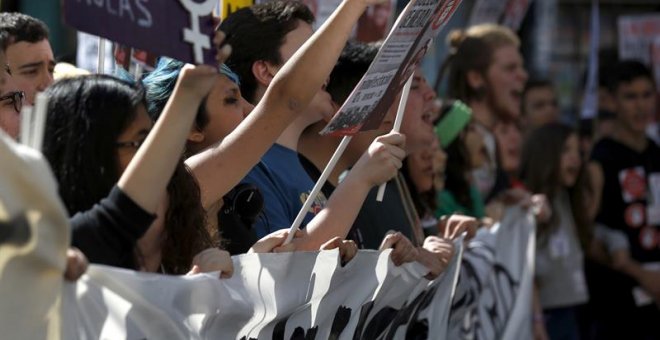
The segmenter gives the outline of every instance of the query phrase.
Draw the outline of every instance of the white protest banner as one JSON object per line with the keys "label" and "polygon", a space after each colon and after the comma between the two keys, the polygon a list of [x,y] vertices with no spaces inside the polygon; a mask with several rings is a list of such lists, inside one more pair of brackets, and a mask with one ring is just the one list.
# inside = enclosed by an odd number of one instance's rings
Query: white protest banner
{"label": "white protest banner", "polygon": [[217,275],[205,274],[188,277],[180,277],[141,273],[102,266],[92,266],[86,275],[76,284],[67,284],[63,306],[65,322],[64,337],[70,339],[126,338],[131,339],[249,339],[397,339],[413,335],[431,339],[445,339],[449,314],[449,309],[460,263],[461,245],[458,241],[455,255],[446,271],[437,279],[430,282],[422,277],[426,271],[419,263],[410,263],[396,268],[389,259],[389,252],[361,251],[344,267],[340,267],[337,249],[330,251],[272,254],[248,254],[233,257],[235,273],[231,279],[218,279]]}
{"label": "white protest banner", "polygon": [[2,339],[59,339],[61,328],[60,299],[65,261],[65,253],[70,241],[70,234],[67,213],[59,198],[55,181],[45,160],[38,152],[16,143],[0,130],[0,162],[2,169],[0,176],[0,308],[1,312],[0,327]]}
{"label": "white protest banner", "polygon": [[618,19],[619,49],[619,56],[621,60],[634,59],[639,60],[647,65],[650,65],[651,57],[651,45],[654,39],[660,35],[660,14],[645,14],[641,15],[620,16]]}
{"label": "white protest banner", "polygon": [[190,0],[150,1],[143,0],[127,1],[97,1],[63,0],[65,22],[78,30],[92,34],[123,44],[161,55],[168,56],[185,62],[215,65],[215,51],[211,41],[215,24],[212,13],[217,4],[216,0],[194,1]]}
{"label": "white protest banner", "polygon": [[321,133],[336,135],[352,135],[360,131],[364,131],[378,128],[386,113],[426,52],[431,41],[451,17],[461,2],[460,0],[412,0],[402,12],[380,50],[364,76],[342,106],[339,111]]}
{"label": "white protest banner", "polygon": [[532,339],[531,326],[532,291],[535,251],[535,221],[529,210],[518,207],[507,208],[501,222],[489,229],[480,229],[476,236],[468,245],[464,251],[461,271],[450,315],[448,339],[479,339],[483,340],[510,339]]}

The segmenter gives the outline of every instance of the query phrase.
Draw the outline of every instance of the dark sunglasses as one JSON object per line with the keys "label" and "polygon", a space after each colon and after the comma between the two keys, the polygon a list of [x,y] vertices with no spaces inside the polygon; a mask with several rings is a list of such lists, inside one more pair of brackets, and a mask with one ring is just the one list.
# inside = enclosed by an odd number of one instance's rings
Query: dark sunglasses
{"label": "dark sunglasses", "polygon": [[25,93],[22,91],[14,91],[0,97],[0,102],[3,102],[9,100],[10,102],[13,106],[17,113],[20,113],[21,110],[23,105],[23,101],[25,97]]}

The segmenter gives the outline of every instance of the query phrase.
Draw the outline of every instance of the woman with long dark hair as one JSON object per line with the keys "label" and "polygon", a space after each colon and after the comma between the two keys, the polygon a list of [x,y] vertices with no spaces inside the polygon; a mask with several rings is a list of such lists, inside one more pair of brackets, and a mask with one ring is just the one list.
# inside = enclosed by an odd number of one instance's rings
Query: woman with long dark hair
{"label": "woman with long dark hair", "polygon": [[584,258],[592,238],[592,226],[587,215],[587,207],[585,199],[586,189],[584,178],[584,169],[580,155],[578,134],[572,129],[562,124],[552,123],[533,131],[524,144],[522,155],[520,178],[531,191],[546,195],[552,207],[552,214],[547,222],[537,222],[537,248],[535,281],[540,306],[543,310],[543,319],[539,314],[536,318],[539,323],[543,321],[546,329],[551,339],[579,339],[578,315],[578,307],[588,301],[588,295],[584,271]]}
{"label": "woman with long dark hair", "polygon": [[[49,109],[44,146],[44,153],[51,165],[58,181],[60,194],[68,211],[73,217],[73,242],[94,262],[115,265],[123,267],[176,274],[187,273],[196,254],[207,248],[213,248],[216,244],[206,229],[204,215],[200,202],[199,188],[181,160],[181,152],[166,155],[161,149],[174,142],[182,150],[183,139],[171,142],[166,133],[155,133],[152,138],[151,153],[143,152],[142,157],[166,159],[165,167],[153,168],[143,176],[150,179],[137,188],[130,186],[123,191],[120,176],[128,171],[141,146],[147,139],[153,124],[146,113],[143,90],[130,84],[108,76],[94,75],[62,80],[48,89]],[[179,101],[172,102],[162,125],[172,121],[192,118],[175,110],[194,102],[195,93],[191,91],[178,91]],[[95,204],[103,201],[107,195],[110,199],[102,217],[93,216]],[[86,228],[92,220],[100,220],[104,228]],[[161,130],[179,129],[178,134],[186,129],[181,127],[173,128],[166,125]],[[154,219],[153,213],[159,214],[151,228],[146,228]],[[122,229],[107,228],[114,224]],[[166,200],[162,195],[166,185]],[[139,198],[150,192],[154,192],[145,198]],[[154,167],[164,162],[155,162]],[[185,83],[191,79],[181,79]]]}

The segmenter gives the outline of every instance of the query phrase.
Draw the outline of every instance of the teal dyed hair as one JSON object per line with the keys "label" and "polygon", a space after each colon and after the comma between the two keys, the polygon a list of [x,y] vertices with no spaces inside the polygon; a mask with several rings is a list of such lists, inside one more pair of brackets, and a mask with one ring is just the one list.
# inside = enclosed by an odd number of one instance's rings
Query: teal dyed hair
{"label": "teal dyed hair", "polygon": [[[146,91],[147,107],[148,112],[152,119],[156,120],[163,110],[172,93],[181,70],[186,64],[177,60],[165,57],[160,57],[155,70],[149,73],[142,81]],[[239,78],[237,74],[224,64],[220,64],[219,71],[233,82],[240,86]],[[208,123],[208,118],[205,111],[204,104],[199,108],[195,123],[197,127],[201,129]]]}

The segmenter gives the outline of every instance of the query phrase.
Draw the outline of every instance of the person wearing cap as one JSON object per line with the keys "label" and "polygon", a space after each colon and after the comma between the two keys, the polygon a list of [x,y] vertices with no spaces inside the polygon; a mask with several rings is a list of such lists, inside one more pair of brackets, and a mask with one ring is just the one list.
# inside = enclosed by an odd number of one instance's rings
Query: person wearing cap
{"label": "person wearing cap", "polygon": [[486,161],[486,153],[483,139],[476,129],[475,125],[471,121],[472,112],[465,104],[457,101],[440,121],[436,127],[436,133],[440,136],[441,142],[447,153],[447,166],[445,172],[445,188],[437,194],[438,207],[435,213],[438,217],[454,213],[459,213],[474,217],[479,219],[485,217],[485,209],[483,200],[477,188],[473,183],[470,175],[471,171],[483,165]]}

